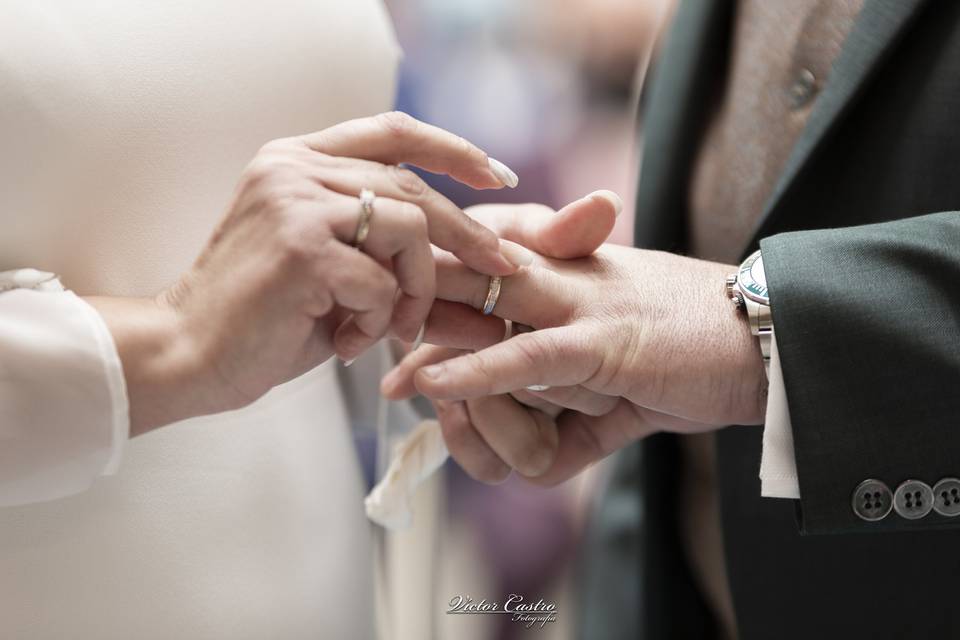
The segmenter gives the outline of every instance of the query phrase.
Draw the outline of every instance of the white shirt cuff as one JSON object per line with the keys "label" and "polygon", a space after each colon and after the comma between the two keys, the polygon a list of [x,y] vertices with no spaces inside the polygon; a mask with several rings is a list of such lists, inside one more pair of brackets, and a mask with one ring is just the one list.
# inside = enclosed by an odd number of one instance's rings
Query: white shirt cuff
{"label": "white shirt cuff", "polygon": [[775,335],[771,338],[771,355],[768,378],[768,397],[763,435],[761,463],[760,467],[761,493],[762,497],[799,499],[800,495],[793,441],[793,435],[785,387]]}
{"label": "white shirt cuff", "polygon": [[53,275],[29,270],[0,273],[0,507],[55,499],[87,490],[99,475],[116,473],[129,430],[128,403],[122,367],[111,334],[96,310],[72,292],[64,291]]}

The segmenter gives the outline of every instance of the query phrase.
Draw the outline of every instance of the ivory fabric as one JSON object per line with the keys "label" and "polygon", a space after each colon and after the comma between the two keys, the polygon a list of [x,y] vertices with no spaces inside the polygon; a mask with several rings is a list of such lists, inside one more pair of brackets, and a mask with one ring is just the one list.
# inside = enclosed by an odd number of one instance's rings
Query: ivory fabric
{"label": "ivory fabric", "polygon": [[21,288],[0,293],[0,507],[58,498],[89,489],[97,475],[115,473],[129,429],[126,392],[122,370],[110,333],[96,311],[70,291]]}
{"label": "ivory fabric", "polygon": [[417,489],[448,459],[449,455],[438,420],[424,420],[398,444],[386,473],[365,499],[366,514],[370,519],[385,528],[395,530],[408,528],[413,522],[412,502]]}
{"label": "ivory fabric", "polygon": [[794,446],[792,426],[780,358],[774,333],[771,340],[771,354],[767,403],[762,441],[762,453],[760,469],[761,493],[762,497],[800,499],[800,494]]}
{"label": "ivory fabric", "polygon": [[0,515],[0,636],[15,638],[361,638],[372,637],[370,537],[362,506],[363,486],[333,365],[328,362],[239,411],[182,421],[122,444],[128,426],[119,360],[100,317],[79,295],[154,295],[189,267],[223,211],[242,168],[264,142],[390,108],[399,52],[386,10],[377,0],[289,0],[278,4],[243,0],[101,0],[0,0],[0,271],[29,267],[58,274],[68,291],[7,290],[0,293],[0,493]]}

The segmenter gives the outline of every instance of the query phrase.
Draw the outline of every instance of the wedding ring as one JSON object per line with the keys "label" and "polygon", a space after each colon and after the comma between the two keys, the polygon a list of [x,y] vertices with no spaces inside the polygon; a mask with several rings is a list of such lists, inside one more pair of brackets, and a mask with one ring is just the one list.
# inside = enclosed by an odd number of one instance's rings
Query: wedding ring
{"label": "wedding ring", "polygon": [[364,187],[360,192],[359,197],[361,208],[357,228],[353,245],[357,250],[361,248],[369,233],[370,223],[374,210],[374,205],[375,195],[373,191]]}
{"label": "wedding ring", "polygon": [[489,281],[488,290],[482,310],[483,315],[488,315],[492,314],[499,298],[501,289],[502,280],[502,276],[491,276]]}

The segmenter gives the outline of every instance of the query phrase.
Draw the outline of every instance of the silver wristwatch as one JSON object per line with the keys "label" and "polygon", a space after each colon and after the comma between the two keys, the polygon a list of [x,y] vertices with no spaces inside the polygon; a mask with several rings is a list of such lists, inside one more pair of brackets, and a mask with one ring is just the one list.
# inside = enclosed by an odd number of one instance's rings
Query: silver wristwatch
{"label": "silver wristwatch", "polygon": [[737,271],[726,278],[727,294],[736,305],[745,309],[749,320],[752,334],[758,337],[765,367],[768,373],[770,357],[773,328],[768,291],[760,249],[745,259]]}

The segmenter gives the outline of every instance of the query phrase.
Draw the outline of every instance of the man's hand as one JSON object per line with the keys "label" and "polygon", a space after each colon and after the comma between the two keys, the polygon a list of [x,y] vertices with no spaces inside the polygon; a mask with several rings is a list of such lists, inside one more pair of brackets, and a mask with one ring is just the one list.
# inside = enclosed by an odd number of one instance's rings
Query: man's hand
{"label": "man's hand", "polygon": [[[506,466],[549,483],[566,479],[591,462],[636,439],[660,430],[688,432],[701,431],[728,424],[752,424],[762,422],[766,384],[758,345],[748,326],[724,293],[724,277],[736,268],[658,252],[606,246],[590,258],[568,261],[544,259],[504,280],[495,314],[538,328],[482,350],[419,369],[413,379],[419,391],[440,402],[479,399],[488,415],[499,415],[495,421],[477,420],[472,409],[468,414],[487,447],[482,457],[476,442],[463,455],[476,470],[493,468],[491,452]],[[438,296],[478,306],[486,293],[488,278],[471,272],[449,256],[443,256],[438,265]],[[573,405],[598,415],[567,411],[552,417],[552,412],[521,407],[513,397],[532,405],[538,400],[562,406]],[[547,392],[524,391],[524,386],[551,385]],[[599,396],[610,396],[607,406],[593,406]],[[412,371],[407,365],[399,377]]]}

